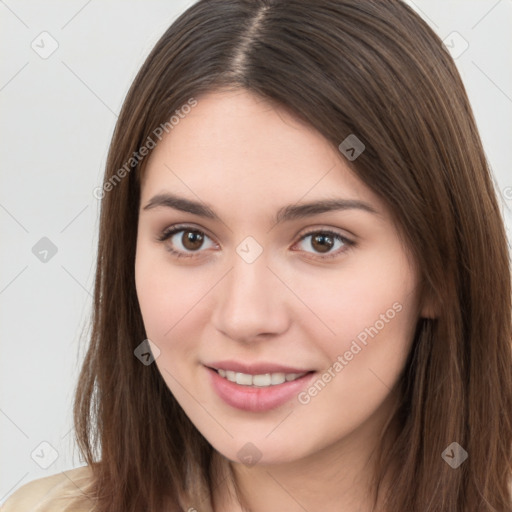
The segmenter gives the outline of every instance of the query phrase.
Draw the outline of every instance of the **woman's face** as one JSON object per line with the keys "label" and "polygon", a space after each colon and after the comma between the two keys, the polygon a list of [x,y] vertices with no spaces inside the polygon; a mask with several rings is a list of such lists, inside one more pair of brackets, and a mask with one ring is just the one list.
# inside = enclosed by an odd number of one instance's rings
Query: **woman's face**
{"label": "woman's face", "polygon": [[[320,134],[246,91],[210,94],[198,99],[198,104],[165,136],[152,153],[142,185],[135,270],[137,292],[147,336],[151,340],[159,372],[187,415],[214,448],[231,460],[249,465],[294,461],[341,445],[349,438],[366,442],[379,433],[391,392],[406,361],[418,316],[417,275],[389,214],[382,201],[349,170],[344,154],[332,148]],[[335,205],[312,205],[327,201],[340,201]],[[340,132],[340,142],[350,134]]]}

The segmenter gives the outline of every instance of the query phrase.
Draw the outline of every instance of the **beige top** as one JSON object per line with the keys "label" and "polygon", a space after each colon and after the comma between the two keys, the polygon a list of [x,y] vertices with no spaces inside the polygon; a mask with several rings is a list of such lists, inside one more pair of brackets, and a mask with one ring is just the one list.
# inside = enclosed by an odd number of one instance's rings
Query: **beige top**
{"label": "beige top", "polygon": [[65,512],[70,505],[69,510],[75,512],[91,512],[93,508],[93,502],[88,498],[84,496],[83,492],[92,481],[92,472],[88,465],[78,468],[67,470],[57,474],[37,479],[23,485],[13,493],[9,497],[1,508],[0,512]]}

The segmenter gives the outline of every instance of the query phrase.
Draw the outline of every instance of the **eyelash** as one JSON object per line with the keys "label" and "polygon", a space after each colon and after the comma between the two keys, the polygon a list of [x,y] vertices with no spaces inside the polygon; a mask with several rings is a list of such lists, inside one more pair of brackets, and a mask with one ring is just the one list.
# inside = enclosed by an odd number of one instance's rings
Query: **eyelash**
{"label": "eyelash", "polygon": [[[323,260],[334,258],[345,252],[352,247],[355,246],[355,242],[334,231],[327,229],[318,229],[307,232],[301,235],[299,240],[297,243],[301,242],[309,236],[318,234],[329,235],[334,238],[334,239],[343,243],[344,247],[335,252],[312,258]],[[163,243],[179,232],[186,231],[197,232],[209,238],[203,231],[192,226],[186,225],[178,225],[166,228],[157,238],[158,241]],[[177,258],[194,258],[201,251],[197,251],[190,254],[186,254],[166,246],[165,249]]]}

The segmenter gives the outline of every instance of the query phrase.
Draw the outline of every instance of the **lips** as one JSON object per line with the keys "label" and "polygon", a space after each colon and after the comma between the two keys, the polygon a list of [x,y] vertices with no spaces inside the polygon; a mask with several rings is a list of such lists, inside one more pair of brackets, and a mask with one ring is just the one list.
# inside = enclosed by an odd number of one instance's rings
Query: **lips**
{"label": "lips", "polygon": [[[278,407],[293,399],[306,387],[310,384],[316,373],[315,371],[294,368],[272,363],[246,364],[233,361],[212,362],[205,366],[212,388],[225,404],[240,410],[255,412],[264,412]],[[284,374],[289,377],[294,376],[294,380],[286,380],[279,384],[261,387],[257,385],[241,384],[229,380],[220,374],[219,370],[227,372],[236,372],[237,375],[244,374],[248,376],[259,376],[267,374]]]}

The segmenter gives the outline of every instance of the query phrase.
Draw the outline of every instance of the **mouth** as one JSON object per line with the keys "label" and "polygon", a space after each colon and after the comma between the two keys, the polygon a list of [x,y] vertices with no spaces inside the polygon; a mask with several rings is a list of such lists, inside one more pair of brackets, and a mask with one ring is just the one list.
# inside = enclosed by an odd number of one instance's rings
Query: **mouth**
{"label": "mouth", "polygon": [[263,388],[280,385],[286,382],[291,382],[303,377],[312,371],[296,373],[294,372],[287,373],[283,372],[279,372],[256,374],[255,375],[241,372],[236,372],[232,370],[225,370],[221,368],[214,368],[208,367],[217,373],[221,377],[233,383],[244,386]]}
{"label": "mouth", "polygon": [[[262,368],[252,372],[234,371],[233,366],[240,370],[240,365],[230,365],[231,369],[219,368],[212,366],[203,366],[207,372],[212,389],[224,404],[236,409],[251,412],[265,412],[283,405],[298,397],[299,393],[305,389],[312,381],[317,373],[316,371],[283,371],[277,371],[262,373]],[[282,367],[277,369],[282,370]]]}

